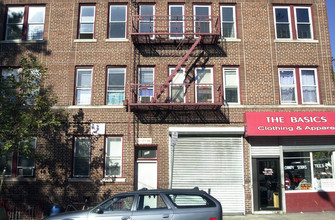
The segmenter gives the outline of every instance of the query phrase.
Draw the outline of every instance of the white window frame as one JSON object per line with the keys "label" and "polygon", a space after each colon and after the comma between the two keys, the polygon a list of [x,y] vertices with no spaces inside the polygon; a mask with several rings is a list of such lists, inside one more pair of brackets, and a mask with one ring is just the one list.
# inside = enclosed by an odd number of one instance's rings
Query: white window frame
{"label": "white window frame", "polygon": [[[296,69],[294,68],[279,68],[278,71],[279,80],[280,98],[281,104],[298,104],[298,100],[297,85]],[[289,88],[294,87],[294,91],[295,101],[293,102],[286,102],[282,100],[282,95],[281,88],[283,88],[285,87]],[[291,71],[293,72],[293,76],[294,84],[290,85],[281,85],[281,71]]]}
{"label": "white window frame", "polygon": [[[17,166],[16,170],[17,168],[16,175],[19,176],[34,176],[35,167],[36,163],[34,158],[33,161],[34,159],[34,165],[32,166],[19,166],[19,161],[20,155],[21,154],[17,153]],[[19,174],[19,169],[22,169],[23,172],[26,168],[27,169],[31,171],[30,175]],[[35,138],[31,138],[28,140],[33,140],[33,142],[34,142],[32,147],[34,148],[34,151],[36,151],[36,146],[37,138],[33,137]],[[25,159],[28,159],[24,155],[21,157],[25,157]],[[31,159],[30,157],[29,160],[30,159]]]}
{"label": "white window frame", "polygon": [[[154,33],[155,31],[155,4],[141,4],[143,5],[139,5],[139,31],[141,34],[140,26],[141,28],[141,23],[150,23],[150,26],[152,26],[152,32],[147,32],[149,33]],[[146,21],[140,21],[142,20],[141,17],[141,7],[145,7],[146,6],[151,6],[153,9],[153,15],[146,15],[148,16],[152,16],[153,18],[153,19],[151,22],[149,19],[149,22],[145,20]],[[150,38],[153,39],[155,38],[155,35],[150,35]],[[146,33],[146,32],[142,32],[145,33]]]}
{"label": "white window frame", "polygon": [[[293,38],[292,28],[291,19],[291,11],[289,6],[277,6],[273,7],[274,18],[275,32],[276,39],[281,40],[292,40]],[[285,21],[285,23],[281,22],[277,22],[276,19],[276,9],[286,9],[288,13],[288,22],[290,34],[290,38],[278,38],[277,29],[277,24],[282,24],[280,23],[287,24]]]}
{"label": "white window frame", "polygon": [[[220,10],[221,24],[221,36],[222,36],[227,39],[235,39],[237,38],[237,34],[236,29],[237,31],[236,24],[236,13],[235,6],[220,6]],[[223,25],[224,23],[231,24],[232,22],[233,26],[234,36],[232,37],[224,37],[223,30]],[[223,16],[222,9],[225,8],[232,8],[233,10],[233,21],[223,21]]]}
{"label": "white window frame", "polygon": [[[45,15],[45,7],[39,6],[29,6],[28,9],[28,16],[27,20],[28,18],[27,25],[27,40],[43,40],[44,31]],[[30,19],[30,10],[34,8],[42,8],[43,10],[43,21],[41,22],[31,22]],[[36,39],[32,38],[31,38],[29,33],[30,33],[31,26],[42,26],[42,37]]]}
{"label": "white window frame", "polygon": [[[25,8],[24,6],[20,7],[15,7],[16,6],[12,7],[8,7],[7,9],[7,13],[6,28],[6,34],[5,39],[8,40],[22,40],[23,36],[23,28],[25,20],[24,18],[25,12]],[[23,8],[23,15],[22,22],[18,23],[9,23],[9,17],[10,17],[9,15],[10,9],[18,10],[22,10]],[[22,26],[21,31],[21,37],[18,39],[8,39],[8,27],[9,25],[13,25]]]}
{"label": "white window frame", "polygon": [[[211,15],[212,17],[211,12],[211,7],[212,9],[211,5],[194,5],[193,8],[194,24],[194,33],[198,33],[196,29],[196,22],[199,22],[196,19],[197,15],[196,14],[196,8],[208,8],[208,12],[209,24],[209,32],[207,33],[212,33],[212,26]],[[195,38],[198,38],[199,36],[200,35],[195,35]],[[200,33],[202,33],[201,31]]]}
{"label": "white window frame", "polygon": [[[184,5],[180,5],[176,4],[178,5],[172,4],[174,5],[169,5],[169,33],[171,33],[174,31],[172,30],[171,29],[171,23],[180,23],[182,24],[183,32],[179,35],[183,35],[180,37],[174,37],[171,35],[169,35],[169,38],[172,39],[184,39],[185,35],[184,36],[185,30],[185,21],[184,17],[185,13],[185,9]],[[182,19],[181,21],[177,20],[177,21],[172,20],[172,17],[175,16],[179,16],[179,15],[171,15],[171,8],[173,7],[181,7],[182,9],[182,15],[181,14],[180,16],[182,16]],[[176,34],[174,35],[178,35],[180,34]]]}
{"label": "white window frame", "polygon": [[[77,68],[76,71],[76,97],[75,104],[78,105],[89,105],[91,104],[92,94],[92,82],[93,68]],[[80,71],[90,71],[91,73],[90,84],[91,85],[86,87],[84,86],[78,86],[78,78],[79,74],[77,73]],[[90,95],[89,102],[84,102],[80,101],[79,97],[78,96],[78,91],[80,91],[81,90],[88,90],[90,91]]]}
{"label": "white window frame", "polygon": [[[107,94],[106,96],[107,100],[106,101],[108,105],[122,105],[125,98],[125,91],[126,73],[126,68],[117,68],[109,67],[107,70]],[[116,71],[115,73],[109,71],[112,70],[118,71],[117,73],[123,73],[123,77],[124,83],[122,87],[121,85],[115,86],[110,86],[109,83],[111,75],[116,74]],[[109,92],[121,92],[123,91],[123,96],[122,103],[113,104],[115,103],[109,103],[109,101],[108,96]],[[112,89],[115,88],[123,88],[123,90],[114,90]],[[113,88],[109,88],[112,87],[114,87]]]}
{"label": "white window frame", "polygon": [[[195,68],[195,76],[196,80],[195,84],[196,82],[195,89],[196,99],[196,103],[207,103],[209,102],[198,102],[198,87],[204,86],[209,87],[211,87],[211,99],[212,101],[210,103],[214,103],[214,100],[215,96],[214,98],[213,85],[214,87],[213,82],[213,68],[211,67],[199,67]],[[207,86],[206,85],[207,83],[202,83],[201,82],[199,86],[198,75],[198,70],[205,70],[205,72],[208,68],[210,71],[211,82],[209,83],[208,84],[211,84]],[[205,84],[205,85],[201,85],[201,84]]]}
{"label": "white window frame", "polygon": [[[313,68],[299,68],[300,88],[301,100],[302,104],[319,104],[319,85],[318,80],[317,69]],[[303,87],[314,87],[316,92],[316,102],[304,102],[303,89]],[[302,71],[304,70],[312,70],[314,71],[314,75],[315,85],[303,85],[302,82],[303,81],[302,76]]]}
{"label": "white window frame", "polygon": [[[128,12],[127,5],[123,5],[114,4],[110,5],[109,10],[110,8],[109,13],[109,29],[108,38],[111,39],[126,39],[127,37],[127,20]],[[110,34],[111,32],[111,24],[114,23],[124,23],[125,28],[124,37],[118,37],[120,38],[113,37],[112,38]],[[123,21],[111,21],[112,17],[111,15],[112,7],[121,7],[125,8],[125,20]]]}
{"label": "white window frame", "polygon": [[[295,26],[296,32],[296,38],[299,40],[312,40],[314,35],[313,31],[313,27],[311,11],[311,7],[306,7],[296,6],[298,7],[294,7]],[[309,22],[308,23],[304,22],[305,23],[298,23],[301,24],[308,24],[310,28],[310,33],[311,37],[309,38],[299,38],[298,32],[298,28],[297,13],[297,9],[307,9],[308,11],[309,18]]]}
{"label": "white window frame", "polygon": [[[123,169],[123,137],[107,137],[106,140],[105,157],[105,170],[104,168],[105,177],[122,177]],[[120,173],[117,175],[107,175],[107,165],[108,159],[114,159],[119,161],[120,163]],[[120,142],[118,142],[118,146],[116,146],[122,148],[117,150],[117,151],[122,153],[119,155],[112,155],[114,154],[108,155],[108,146],[112,148],[115,147],[110,144],[109,145],[109,140],[111,140],[112,139],[120,139]],[[112,153],[112,149],[110,149],[111,154]]]}
{"label": "white window frame", "polygon": [[[96,6],[94,5],[81,5],[80,7],[80,11],[79,28],[79,33],[78,38],[81,39],[94,39],[95,29],[95,22],[96,10]],[[93,21],[82,21],[82,9],[84,8],[94,8],[94,10]],[[93,26],[93,31],[91,32],[83,32],[81,29],[81,24],[92,24]],[[93,35],[92,38],[80,38],[81,34],[91,34]]]}
{"label": "white window frame", "polygon": [[[179,85],[185,83],[185,68],[181,68],[177,73],[175,77],[172,80],[170,84],[169,95],[171,104],[172,103],[185,103],[186,96],[185,91],[185,85]],[[174,83],[179,84],[175,86],[182,86],[183,88],[183,102],[173,102],[172,99],[172,88]],[[175,67],[170,67],[169,70],[169,75],[171,75],[175,69]],[[181,83],[176,77],[180,74],[184,77],[181,79],[183,79]]]}
{"label": "white window frame", "polygon": [[[138,93],[139,102],[142,103],[142,102],[145,103],[150,102],[153,97],[154,93],[154,86],[155,72],[155,68],[153,67],[139,67],[138,72],[139,76],[138,79],[138,85],[139,83],[138,90],[139,90]],[[152,86],[149,85],[151,84],[146,84],[142,85],[143,83],[141,81],[140,72],[143,70],[152,70]],[[152,89],[152,95],[146,96],[148,95],[141,95],[141,88],[143,87],[147,87],[149,90]],[[145,98],[149,100],[144,100],[144,97],[148,97],[150,98]]]}
{"label": "white window frame", "polygon": [[[229,102],[227,101],[230,104],[240,104],[240,89],[239,72],[239,68],[234,68],[224,67],[223,70],[223,86],[224,100],[226,101],[226,88],[232,88],[237,90],[237,102]],[[226,83],[226,71],[235,71],[236,75],[236,79],[235,77],[236,82],[236,86],[227,86]]]}
{"label": "white window frame", "polygon": [[90,176],[91,160],[90,162],[91,156],[91,149],[89,149],[88,162],[89,169],[88,170],[88,174],[86,175],[82,175],[76,174],[76,166],[75,168],[76,163],[75,162],[76,158],[83,158],[81,157],[76,156],[77,144],[76,144],[78,139],[88,139],[89,141],[89,148],[91,145],[91,138],[89,137],[75,137],[74,143],[73,160],[73,177],[88,177]]}

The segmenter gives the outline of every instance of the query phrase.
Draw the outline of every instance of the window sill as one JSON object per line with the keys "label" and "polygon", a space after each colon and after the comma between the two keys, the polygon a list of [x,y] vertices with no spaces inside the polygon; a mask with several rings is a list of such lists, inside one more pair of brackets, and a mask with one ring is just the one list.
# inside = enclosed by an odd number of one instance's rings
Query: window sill
{"label": "window sill", "polygon": [[7,177],[9,178],[5,178],[4,181],[7,182],[35,182],[36,180],[36,178],[32,177]]}
{"label": "window sill", "polygon": [[97,42],[97,39],[75,39],[74,42],[77,43],[93,43]]}
{"label": "window sill", "polygon": [[92,179],[87,177],[88,178],[83,178],[77,177],[79,178],[72,177],[74,178],[70,178],[69,177],[68,182],[85,182],[90,183],[94,181]]}
{"label": "window sill", "polygon": [[287,39],[289,40],[283,39],[277,39],[273,41],[276,43],[319,43],[319,41],[317,40],[297,40]]}
{"label": "window sill", "polygon": [[129,42],[129,39],[123,38],[117,38],[113,39],[105,39],[105,42]]}
{"label": "window sill", "polygon": [[122,178],[116,177],[112,178],[114,177],[105,177],[107,178],[103,178],[100,182],[109,183],[121,183],[126,182],[126,178]]}
{"label": "window sill", "polygon": [[220,39],[220,41],[225,42],[241,42],[242,40],[241,39],[233,38],[222,38],[224,39]]}
{"label": "window sill", "polygon": [[4,40],[0,41],[0,43],[5,44],[31,44],[44,43],[47,41],[43,40]]}

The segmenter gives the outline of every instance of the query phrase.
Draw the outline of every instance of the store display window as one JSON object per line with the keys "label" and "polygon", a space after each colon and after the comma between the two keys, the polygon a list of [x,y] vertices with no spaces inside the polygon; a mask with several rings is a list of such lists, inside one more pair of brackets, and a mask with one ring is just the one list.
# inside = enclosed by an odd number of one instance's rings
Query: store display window
{"label": "store display window", "polygon": [[287,190],[335,190],[335,180],[333,176],[334,168],[334,152],[330,151],[322,151],[320,152],[284,152],[284,168],[285,172],[284,176],[285,188]]}

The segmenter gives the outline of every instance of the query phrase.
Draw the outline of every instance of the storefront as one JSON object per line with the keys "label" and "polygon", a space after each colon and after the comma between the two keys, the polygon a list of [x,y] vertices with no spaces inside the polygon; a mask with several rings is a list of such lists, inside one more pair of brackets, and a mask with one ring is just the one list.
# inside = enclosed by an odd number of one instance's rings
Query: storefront
{"label": "storefront", "polygon": [[245,135],[250,145],[252,165],[253,193],[253,212],[262,211],[307,212],[335,211],[335,183],[334,174],[335,142],[335,112],[249,112],[245,114],[245,125],[246,131]]}

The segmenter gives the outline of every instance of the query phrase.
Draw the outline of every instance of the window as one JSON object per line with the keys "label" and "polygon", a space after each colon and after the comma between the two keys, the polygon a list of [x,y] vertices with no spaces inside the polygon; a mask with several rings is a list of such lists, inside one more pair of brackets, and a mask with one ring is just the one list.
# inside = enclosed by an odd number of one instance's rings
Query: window
{"label": "window", "polygon": [[[316,73],[316,69],[302,68],[287,68],[283,69],[279,69],[279,80],[280,88],[281,104],[316,104],[319,102],[318,91],[318,85]],[[297,77],[297,71],[299,74]],[[299,96],[297,94],[299,90]]]}
{"label": "window", "polygon": [[215,203],[208,198],[202,195],[190,194],[168,194],[167,196],[174,205],[179,208],[199,208],[212,207],[216,207]]}
{"label": "window", "polygon": [[[311,14],[311,7],[296,7],[292,6],[288,7],[284,6],[275,6],[274,9],[275,26],[276,32],[276,39],[302,39],[307,40],[313,38],[313,34]],[[292,10],[294,11],[294,16],[290,15]],[[292,24],[295,24],[294,28]]]}
{"label": "window", "polygon": [[[15,152],[8,157],[7,159],[7,163],[4,155],[0,159],[0,167],[1,171],[3,170],[4,166],[6,166],[6,170],[5,175],[14,177],[17,176],[24,176],[28,177],[30,176],[34,176],[35,166],[35,159],[26,155]],[[28,144],[30,149],[30,151],[33,155],[36,149],[36,138],[31,138],[29,139],[28,139],[26,144]]]}
{"label": "window", "polygon": [[285,190],[319,190],[327,186],[321,184],[327,182],[327,179],[333,179],[333,160],[334,156],[332,151],[322,151],[318,152],[284,152],[284,158],[285,180]]}
{"label": "window", "polygon": [[[140,17],[139,18],[139,32],[142,33],[154,33],[155,29],[154,19],[155,11],[154,5],[140,5],[139,12]],[[151,38],[154,38],[153,34],[152,36],[151,34]]]}
{"label": "window", "polygon": [[[185,101],[185,84],[184,86],[185,80],[185,68],[181,68],[172,80],[170,86],[170,101],[173,103],[184,103]],[[171,75],[175,69],[176,68],[170,68],[169,71],[169,75]]]}
{"label": "window", "polygon": [[151,194],[149,195],[139,195],[139,198],[137,204],[137,208],[136,208],[138,211],[143,210],[162,209],[166,209],[168,208],[162,197],[158,194]]}
{"label": "window", "polygon": [[1,70],[1,74],[2,80],[5,80],[12,76],[13,77],[14,77],[16,81],[18,81],[19,69],[17,68],[12,68],[11,70],[8,68],[4,68],[2,69]]}
{"label": "window", "polygon": [[197,68],[195,69],[196,77],[196,102],[199,103],[213,103],[213,69],[211,68]]}
{"label": "window", "polygon": [[73,176],[76,177],[87,177],[89,176],[90,166],[90,149],[91,141],[89,137],[75,137],[74,155],[73,170]]}
{"label": "window", "polygon": [[113,213],[119,211],[130,211],[132,207],[132,205],[134,201],[134,195],[122,196],[123,195],[119,196],[113,197],[111,199],[94,209],[92,212],[96,213],[100,210],[104,210],[103,211],[104,214]]}
{"label": "window", "polygon": [[142,103],[146,103],[150,102],[152,97],[153,97],[153,92],[154,86],[153,88],[154,74],[154,68],[148,68],[143,67],[139,68],[139,101]]}
{"label": "window", "polygon": [[79,29],[79,39],[93,39],[94,37],[94,32],[95,14],[95,6],[91,5],[90,6],[86,6],[82,5],[80,8],[80,12]]}
{"label": "window", "polygon": [[122,174],[122,137],[111,137],[106,139],[106,143],[105,162],[105,176],[110,177],[120,177]]}
{"label": "window", "polygon": [[316,73],[315,69],[300,69],[300,73],[302,98],[302,103],[307,103],[305,104],[312,103],[318,103],[318,93],[317,82]]}
{"label": "window", "polygon": [[172,39],[181,39],[185,36],[181,34],[178,33],[184,33],[185,30],[183,29],[185,28],[184,21],[184,6],[182,5],[169,5],[169,33],[174,33],[170,35],[171,40]]}
{"label": "window", "polygon": [[125,5],[111,5],[110,7],[109,26],[109,38],[115,39],[122,38],[126,38],[126,34],[127,14],[127,6]]}
{"label": "window", "polygon": [[[194,25],[195,33],[211,33],[211,8],[210,6],[202,5],[194,5]],[[197,38],[200,35],[196,35]]]}
{"label": "window", "polygon": [[45,17],[45,7],[41,6],[25,6],[21,7],[8,7],[7,15],[6,28],[6,40],[43,40],[44,27]]}
{"label": "window", "polygon": [[107,84],[108,82],[107,89],[107,104],[123,104],[123,101],[125,97],[125,77],[126,69],[124,68],[108,68],[108,75]]}
{"label": "window", "polygon": [[311,17],[310,8],[308,7],[296,7],[295,9],[295,13],[297,36],[298,39],[312,39],[312,32]]}
{"label": "window", "polygon": [[231,104],[239,104],[240,100],[239,95],[239,79],[238,68],[223,68],[224,90],[224,100],[227,102]]}
{"label": "window", "polygon": [[76,104],[79,105],[87,105],[91,104],[91,91],[92,75],[93,69],[85,68],[82,69],[80,68],[77,69],[76,84]]}
{"label": "window", "polygon": [[233,6],[221,6],[221,24],[222,36],[225,38],[236,38],[236,28],[235,19],[236,21],[235,14],[235,7]]}

